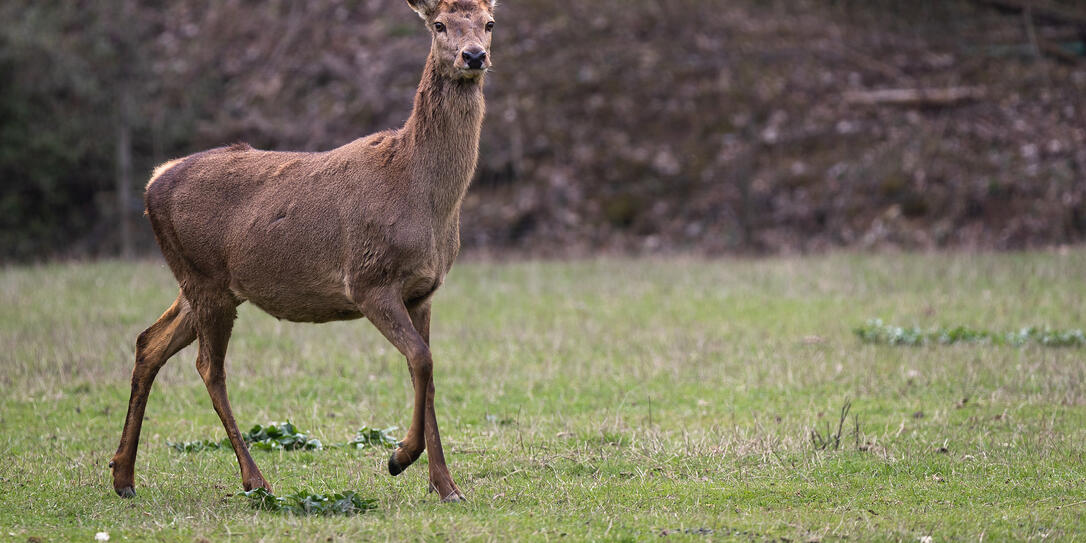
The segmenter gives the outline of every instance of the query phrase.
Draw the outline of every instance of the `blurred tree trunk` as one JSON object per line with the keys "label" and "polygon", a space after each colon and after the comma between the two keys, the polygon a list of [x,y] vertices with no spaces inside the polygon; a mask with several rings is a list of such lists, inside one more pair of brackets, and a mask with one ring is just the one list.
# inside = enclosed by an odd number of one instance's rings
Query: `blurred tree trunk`
{"label": "blurred tree trunk", "polygon": [[132,101],[131,91],[127,81],[122,80],[119,85],[117,108],[116,153],[117,167],[116,188],[120,250],[121,256],[127,259],[132,257],[134,253],[132,230],[130,218],[131,213],[132,165],[131,119]]}
{"label": "blurred tree trunk", "polygon": [[116,170],[117,224],[119,233],[120,255],[127,259],[134,255],[134,247],[131,220],[131,202],[133,159],[132,147],[133,99],[133,67],[136,62],[135,34],[128,26],[134,18],[135,12],[134,0],[119,0],[119,17],[114,18],[114,37],[119,65],[115,86],[116,122]]}

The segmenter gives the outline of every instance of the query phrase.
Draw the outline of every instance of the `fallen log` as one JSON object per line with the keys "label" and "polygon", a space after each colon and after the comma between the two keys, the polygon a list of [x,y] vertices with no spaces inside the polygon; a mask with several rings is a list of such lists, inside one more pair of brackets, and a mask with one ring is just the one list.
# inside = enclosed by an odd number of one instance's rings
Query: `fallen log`
{"label": "fallen log", "polygon": [[948,107],[985,98],[988,92],[982,87],[953,87],[951,88],[933,88],[885,89],[865,91],[851,91],[845,93],[844,98],[847,103],[858,105],[881,105],[931,107]]}

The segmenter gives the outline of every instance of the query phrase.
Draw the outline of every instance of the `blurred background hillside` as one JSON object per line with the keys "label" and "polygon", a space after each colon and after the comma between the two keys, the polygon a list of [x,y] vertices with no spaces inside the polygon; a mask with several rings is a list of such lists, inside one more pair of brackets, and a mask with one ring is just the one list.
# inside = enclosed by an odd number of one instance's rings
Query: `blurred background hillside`
{"label": "blurred background hillside", "polygon": [[[835,247],[1011,249],[1082,242],[1086,235],[1086,2],[1046,0],[779,0],[596,0],[588,2],[506,0],[499,12],[479,174],[464,205],[462,232],[465,249],[573,256],[603,251],[634,252],[760,253],[814,251]],[[156,253],[142,209],[142,188],[155,163],[240,140],[265,149],[324,150],[377,130],[399,126],[407,117],[429,44],[429,35],[402,0],[214,0],[157,1],[5,0],[0,7],[0,261]]]}

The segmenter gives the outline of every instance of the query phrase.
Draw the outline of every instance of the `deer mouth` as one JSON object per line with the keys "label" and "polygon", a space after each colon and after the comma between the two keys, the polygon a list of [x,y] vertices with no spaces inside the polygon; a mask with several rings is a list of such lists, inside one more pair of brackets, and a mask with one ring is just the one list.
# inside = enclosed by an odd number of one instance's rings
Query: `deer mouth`
{"label": "deer mouth", "polygon": [[477,78],[481,76],[486,73],[490,69],[487,67],[476,68],[464,67],[458,67],[457,70],[459,75],[464,78]]}

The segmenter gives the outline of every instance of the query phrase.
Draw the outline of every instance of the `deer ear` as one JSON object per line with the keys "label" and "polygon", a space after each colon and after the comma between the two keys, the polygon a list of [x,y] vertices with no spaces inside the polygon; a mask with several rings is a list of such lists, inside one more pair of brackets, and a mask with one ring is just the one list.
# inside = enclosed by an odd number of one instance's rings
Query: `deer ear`
{"label": "deer ear", "polygon": [[406,0],[408,5],[421,17],[425,19],[435,11],[440,3],[440,0]]}

